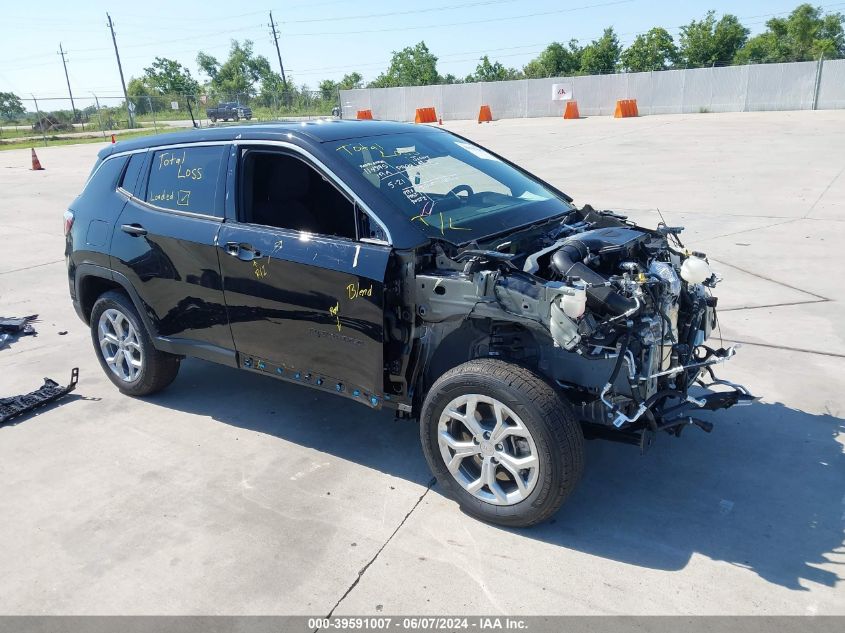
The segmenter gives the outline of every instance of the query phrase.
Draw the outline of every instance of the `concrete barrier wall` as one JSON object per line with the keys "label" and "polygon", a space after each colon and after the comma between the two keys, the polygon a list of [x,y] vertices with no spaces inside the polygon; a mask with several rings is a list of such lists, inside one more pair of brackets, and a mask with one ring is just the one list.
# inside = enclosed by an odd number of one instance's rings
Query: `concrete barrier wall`
{"label": "concrete barrier wall", "polygon": [[495,118],[513,118],[562,116],[566,102],[552,100],[552,84],[570,83],[581,114],[587,116],[612,115],[618,99],[637,99],[640,115],[700,112],[719,112],[845,108],[845,60],[705,68],[651,72],[520,80],[516,81],[340,91],[344,118],[354,118],[358,110],[371,109],[375,119],[413,121],[416,108],[434,106],[439,117],[448,120],[476,118],[481,105],[489,105]]}

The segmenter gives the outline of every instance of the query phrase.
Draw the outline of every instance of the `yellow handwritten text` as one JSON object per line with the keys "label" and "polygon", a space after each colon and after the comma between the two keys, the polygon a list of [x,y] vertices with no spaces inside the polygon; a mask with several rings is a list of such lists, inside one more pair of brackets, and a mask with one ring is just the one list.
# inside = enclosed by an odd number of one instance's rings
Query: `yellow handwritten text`
{"label": "yellow handwritten text", "polygon": [[358,282],[350,284],[346,287],[349,299],[352,300],[361,297],[372,297],[373,292],[373,288],[372,284],[367,288],[362,288]]}
{"label": "yellow handwritten text", "polygon": [[330,307],[329,310],[330,315],[334,316],[336,321],[336,326],[338,331],[341,331],[341,324],[339,318],[339,302],[337,302],[335,306]]}
{"label": "yellow handwritten text", "polygon": [[252,263],[253,265],[255,277],[260,280],[266,278],[269,274],[266,269],[265,264],[259,264],[255,259]]}

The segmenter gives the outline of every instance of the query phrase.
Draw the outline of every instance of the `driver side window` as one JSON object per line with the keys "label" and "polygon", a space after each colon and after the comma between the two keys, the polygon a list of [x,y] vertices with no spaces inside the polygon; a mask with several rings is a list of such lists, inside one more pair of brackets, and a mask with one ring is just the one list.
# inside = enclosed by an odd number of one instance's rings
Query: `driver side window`
{"label": "driver side window", "polygon": [[287,153],[247,149],[242,153],[241,160],[239,219],[244,222],[356,240],[361,223],[356,221],[357,211],[355,205],[319,172],[303,160]]}

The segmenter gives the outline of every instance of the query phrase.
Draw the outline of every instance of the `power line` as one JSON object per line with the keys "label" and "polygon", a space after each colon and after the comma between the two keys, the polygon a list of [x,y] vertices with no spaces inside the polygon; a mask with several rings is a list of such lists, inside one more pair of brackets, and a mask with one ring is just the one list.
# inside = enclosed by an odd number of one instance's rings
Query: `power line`
{"label": "power line", "polygon": [[[614,0],[614,1],[548,11],[522,14],[521,15],[474,20],[470,23],[473,25],[545,16],[554,15],[596,8],[602,8],[635,2],[637,0]],[[397,27],[348,31],[315,32],[305,33],[291,33],[290,36],[302,37],[313,36],[329,36],[395,32]],[[465,27],[469,24],[465,21],[458,22],[408,26],[401,27],[402,31],[440,28],[458,26]]]}
{"label": "power line", "polygon": [[[441,25],[436,25],[397,27],[364,31],[335,32],[331,35],[352,35],[360,33],[383,32],[395,32],[422,28],[427,29],[458,25],[469,27],[490,22],[535,17],[593,8],[605,7],[628,3],[635,0],[616,0],[618,1],[550,11],[546,11],[507,18],[496,18]],[[366,62],[362,64],[348,63],[341,66],[305,69],[301,73],[315,75],[318,71],[349,70],[359,67],[373,67],[389,63],[389,59],[382,62]],[[132,43],[123,48],[153,48],[155,44],[168,42],[172,40],[153,40],[148,43]],[[123,88],[125,93],[125,86],[122,69],[112,26],[111,19],[108,15],[115,52],[118,62]],[[740,21],[752,18],[765,18],[791,13],[791,11],[782,11],[782,12],[740,17]],[[43,59],[51,55],[38,54],[30,57],[6,59],[6,62],[23,61],[27,59]],[[103,57],[75,57],[74,61],[78,63],[101,61]],[[182,38],[178,41],[195,40],[205,38],[210,38],[219,33],[210,33],[203,35]],[[284,72],[278,42],[278,31],[274,28],[274,37],[281,70]],[[228,34],[240,31],[250,31],[257,27],[252,26],[236,29],[228,29],[218,34]],[[74,53],[87,52],[101,52],[107,49],[101,48],[78,49],[74,48]],[[446,6],[455,7],[462,7],[479,4],[482,0],[475,0],[474,2],[458,3]],[[825,9],[843,6],[845,2],[837,2],[819,6],[820,9]],[[50,65],[55,62],[45,62],[34,64],[27,64],[24,68],[26,69]],[[231,19],[237,17],[254,15],[259,12],[243,13],[238,16],[222,16],[214,19]],[[447,58],[471,54],[471,52],[447,54],[441,57],[445,62]],[[187,49],[176,50],[168,49],[168,53],[195,52],[195,48]],[[307,5],[313,8],[319,6],[338,3],[332,2],[318,2]],[[624,41],[629,36],[635,36],[641,33],[622,33],[617,35]],[[300,36],[319,35],[314,33],[293,33],[288,36]],[[131,55],[123,59],[140,59],[148,55]],[[490,53],[505,49],[487,49],[479,52],[479,54]],[[526,52],[505,56],[529,55],[537,51],[524,51]],[[674,31],[683,28],[683,26],[667,27],[667,30]],[[222,49],[223,45],[211,46],[210,50]],[[515,48],[526,48],[543,45],[538,44]],[[19,70],[19,68],[11,68],[5,67],[4,70]],[[743,22],[747,25],[753,25],[757,22]],[[279,25],[271,18],[274,27]],[[454,59],[455,62],[466,61],[462,59]],[[66,80],[68,76],[67,68],[65,64]],[[286,86],[286,76],[282,76]],[[491,3],[496,0],[484,0]],[[764,19],[758,22],[765,22]],[[303,4],[298,6],[307,6]]]}
{"label": "power line", "polygon": [[[526,45],[512,46],[499,48],[457,52],[438,56],[438,62],[443,61],[467,61],[464,59],[453,59],[451,58],[462,57],[469,55],[481,55],[505,51],[510,51],[529,48],[534,50],[523,51],[518,53],[513,53],[506,55],[500,55],[496,57],[509,57],[521,55],[534,54],[542,51],[544,44],[540,43],[535,43]],[[359,63],[352,63],[339,66],[306,68],[298,70],[294,69],[291,73],[299,75],[311,75],[324,72],[343,71],[353,68],[357,69],[362,68],[378,67],[388,65],[391,60],[382,60],[382,61]]]}
{"label": "power line", "polygon": [[339,21],[344,21],[362,19],[367,19],[400,15],[416,14],[460,9],[480,6],[484,6],[516,2],[518,0],[474,0],[474,1],[451,5],[396,11],[368,14],[361,14],[336,17],[312,18],[293,20],[285,20],[284,24],[312,23],[316,22]]}

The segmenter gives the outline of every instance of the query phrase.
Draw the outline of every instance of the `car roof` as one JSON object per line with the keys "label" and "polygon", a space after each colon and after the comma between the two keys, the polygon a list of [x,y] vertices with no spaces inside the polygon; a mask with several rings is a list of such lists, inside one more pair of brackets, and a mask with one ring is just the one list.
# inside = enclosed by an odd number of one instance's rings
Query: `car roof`
{"label": "car roof", "polygon": [[178,144],[198,142],[244,140],[288,140],[292,137],[319,143],[373,136],[425,131],[434,133],[438,131],[427,126],[389,121],[360,120],[317,119],[298,122],[276,122],[221,126],[197,129],[190,128],[183,132],[174,132],[144,137],[123,141],[110,145],[99,152],[101,160],[114,153]]}

